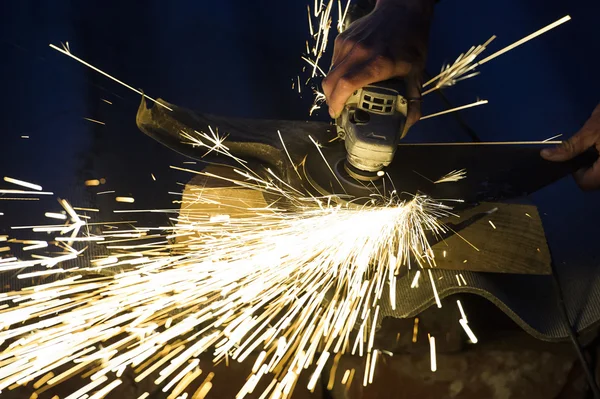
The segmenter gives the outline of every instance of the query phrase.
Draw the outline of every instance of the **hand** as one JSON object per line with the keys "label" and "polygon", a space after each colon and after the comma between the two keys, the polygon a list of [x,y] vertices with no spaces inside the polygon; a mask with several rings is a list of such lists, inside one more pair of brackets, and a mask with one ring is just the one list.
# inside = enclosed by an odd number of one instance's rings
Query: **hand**
{"label": "hand", "polygon": [[427,50],[430,23],[432,17],[434,0],[378,0],[375,9],[369,14],[355,21],[336,38],[331,69],[323,83],[323,88],[329,107],[330,116],[334,119],[340,115],[346,101],[354,91],[372,83],[396,77],[405,77],[409,106],[405,131],[420,118],[420,105],[422,76]]}
{"label": "hand", "polygon": [[[595,146],[600,152],[600,103],[595,109],[591,116],[580,130],[572,137],[557,147],[542,150],[541,155],[544,158],[551,161],[567,161],[584,152],[589,148]],[[590,168],[578,170],[573,176],[578,184],[583,190],[600,189],[600,158]]]}

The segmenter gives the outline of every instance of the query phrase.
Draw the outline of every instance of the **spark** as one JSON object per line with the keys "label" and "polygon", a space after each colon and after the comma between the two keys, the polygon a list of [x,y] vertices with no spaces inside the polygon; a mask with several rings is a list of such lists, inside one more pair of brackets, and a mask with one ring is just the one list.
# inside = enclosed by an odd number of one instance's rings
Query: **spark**
{"label": "spark", "polygon": [[376,365],[377,357],[379,352],[376,350],[374,350],[372,358],[369,372],[368,383],[371,384],[373,383],[373,379]]}
{"label": "spark", "polygon": [[317,363],[317,366],[310,379],[307,388],[309,391],[313,392],[316,386],[316,383],[330,355],[330,352],[323,352],[320,357]]}
{"label": "spark", "polygon": [[346,369],[346,370],[343,375],[341,382],[344,386],[346,384],[350,375],[350,369]]}
{"label": "spark", "polygon": [[[351,0],[346,1],[346,5],[343,13],[339,19],[338,20],[338,31],[340,34],[343,30],[343,24],[346,18],[349,8],[349,6],[351,2]],[[339,8],[340,10],[342,9],[340,8]]]}
{"label": "spark", "polygon": [[342,352],[338,352],[336,356],[334,358],[333,364],[330,370],[330,374],[329,379],[327,386],[327,390],[332,390],[334,386],[335,381],[335,377],[340,359],[342,355]]}
{"label": "spark", "polygon": [[50,372],[44,376],[33,384],[34,389],[38,389],[54,376],[54,372]]}
{"label": "spark", "polygon": [[151,178],[154,180],[152,181],[156,181],[156,179],[155,175],[151,173]]}
{"label": "spark", "polygon": [[45,241],[37,241],[31,244],[34,244],[32,245],[31,245],[23,247],[23,251],[27,251],[44,248],[48,247],[48,243]]}
{"label": "spark", "polygon": [[548,142],[552,141],[557,138],[562,136],[563,135],[562,133],[551,137],[544,140],[542,141],[544,142]]}
{"label": "spark", "polygon": [[192,398],[195,399],[204,399],[212,387],[212,382],[208,381],[210,382],[203,383],[196,393]]}
{"label": "spark", "polygon": [[436,184],[444,183],[449,182],[455,182],[463,179],[466,178],[466,169],[462,169],[458,170],[453,170],[434,182]]}
{"label": "spark", "polygon": [[114,104],[110,101],[105,99],[101,99],[102,101],[110,105],[112,105]]}
{"label": "spark", "polygon": [[172,112],[173,110],[160,102],[146,95],[141,91],[136,89],[129,85],[119,80],[105,72],[101,70],[81,59],[72,54],[69,50],[62,49],[52,44],[49,44],[49,47],[64,54],[99,73],[112,80],[135,92],[143,97],[148,99]]}
{"label": "spark", "polygon": [[10,200],[29,201],[39,201],[39,198],[35,198],[17,197],[0,197],[0,200]]}
{"label": "spark", "polygon": [[[479,341],[478,340],[471,329],[468,324],[468,320],[461,303],[460,300],[457,300],[457,304],[460,312],[461,314],[461,319],[459,319],[459,322],[472,343],[475,344]],[[460,282],[459,280],[459,284],[460,286]]]}
{"label": "spark", "polygon": [[65,214],[59,213],[50,212],[46,212],[45,215],[46,217],[51,218],[63,220],[67,220],[67,216]]}
{"label": "spark", "polygon": [[424,120],[443,115],[474,107],[482,105],[488,104],[488,100],[478,100],[478,101],[468,104],[435,113],[434,114],[426,115],[420,118],[420,120]]}
{"label": "spark", "polygon": [[431,369],[432,373],[437,371],[437,367],[436,348],[435,339],[433,336],[429,336],[430,352],[430,359]]}
{"label": "spark", "polygon": [[308,5],[307,4],[308,20],[309,26],[310,36],[314,36],[314,29],[312,23],[312,19],[310,10],[310,6]]}
{"label": "spark", "polygon": [[99,121],[91,118],[83,117],[83,119],[100,125],[105,125],[105,122]]}
{"label": "spark", "polygon": [[418,334],[418,330],[419,318],[415,316],[413,328],[412,342],[415,343],[417,342]]}
{"label": "spark", "polygon": [[453,85],[459,81],[473,77],[479,74],[479,72],[473,72],[476,68],[509,51],[545,33],[570,20],[572,18],[568,15],[503,48],[478,62],[474,62],[495,38],[494,35],[482,45],[473,47],[465,53],[460,55],[457,59],[451,66],[447,65],[442,67],[441,73],[423,85],[424,88],[434,83],[434,87],[427,90],[422,93],[424,95],[428,94],[438,89]]}
{"label": "spark", "polygon": [[125,203],[134,203],[135,201],[136,200],[132,197],[117,197],[116,196],[115,201]]}
{"label": "spark", "polygon": [[104,237],[55,237],[56,242],[57,241],[104,241]]}
{"label": "spark", "polygon": [[411,284],[410,288],[418,288],[418,284],[420,276],[420,270],[417,270]]}
{"label": "spark", "polygon": [[85,186],[99,186],[101,184],[99,179],[93,179],[91,180],[86,180],[84,183]]}
{"label": "spark", "polygon": [[454,234],[460,238],[466,243],[478,252],[480,252],[480,250],[478,248],[456,231],[451,228],[452,227],[446,226],[447,229],[453,232],[453,234]]}
{"label": "spark", "polygon": [[96,208],[77,207],[73,207],[74,210],[86,211],[91,212],[99,212],[100,210]]}
{"label": "spark", "polygon": [[3,194],[14,194],[35,195],[52,195],[55,194],[51,192],[37,191],[16,190],[13,189],[0,189],[0,193]]}
{"label": "spark", "polygon": [[114,190],[110,190],[108,191],[104,191],[96,193],[98,195],[102,195],[106,194],[115,193],[115,191]]}
{"label": "spark", "polygon": [[497,229],[494,223],[490,220],[488,220],[489,224],[494,228],[492,229]]}
{"label": "spark", "polygon": [[107,394],[122,383],[122,380],[118,379],[117,379],[115,380],[114,380],[106,386],[98,391],[93,395],[88,398],[90,399],[100,399],[104,398]]}
{"label": "spark", "polygon": [[316,70],[318,70],[324,77],[326,74],[321,67],[317,64],[318,60],[313,60],[304,56],[300,57],[309,64],[309,65],[313,67],[313,72],[312,77],[316,76]]}
{"label": "spark", "polygon": [[255,373],[259,370],[259,368],[266,357],[267,353],[264,351],[262,351],[257,358],[254,365],[252,369],[252,372]]}
{"label": "spark", "polygon": [[42,191],[42,186],[24,181],[16,179],[9,177],[4,177],[4,181],[17,185],[35,190],[40,191]]}
{"label": "spark", "polygon": [[31,137],[27,135],[22,135],[21,138],[24,139],[28,139]]}
{"label": "spark", "polygon": [[301,177],[298,171],[297,167],[293,161],[291,157],[283,139],[280,131],[278,129],[277,134],[278,132],[278,136],[281,142],[289,162],[291,164],[295,171],[298,176],[298,177],[302,178]]}
{"label": "spark", "polygon": [[[56,275],[63,279],[3,294],[0,299],[10,298],[15,305],[0,309],[0,340],[10,345],[2,354],[0,389],[38,379],[62,365],[72,364],[71,368],[41,385],[44,390],[53,381],[81,374],[85,385],[67,398],[102,397],[122,383],[119,377],[130,367],[135,373],[135,383],[151,379],[173,398],[200,375],[198,355],[212,350],[215,364],[223,360],[242,362],[254,351],[260,352],[249,377],[238,396],[251,392],[268,377],[273,379],[262,395],[289,397],[302,369],[312,367],[307,389],[313,390],[327,362],[354,346],[367,360],[363,382],[372,383],[380,352],[374,338],[382,301],[392,300],[382,295],[386,283],[394,287],[397,272],[415,258],[421,267],[434,265],[432,257],[427,234],[441,235],[449,230],[438,220],[449,215],[452,208],[422,194],[402,200],[393,193],[381,193],[368,206],[344,206],[293,188],[269,169],[263,175],[251,169],[245,161],[231,155],[221,136],[214,132],[187,136],[189,143],[223,155],[238,163],[234,170],[240,180],[182,168],[172,167],[284,199],[286,207],[275,201],[264,206],[240,208],[202,189],[198,194],[182,193],[182,208],[197,204],[210,204],[220,208],[218,213],[208,215],[171,209],[142,209],[116,212],[158,212],[172,216],[166,226],[87,229],[93,225],[132,224],[136,221],[90,223],[75,211],[94,208],[74,208],[66,200],[59,201],[65,212],[62,224],[19,226],[13,228],[54,234],[46,255],[35,255],[30,259],[1,261],[1,270],[17,270],[38,266],[46,268],[17,274],[20,279]],[[211,373],[192,398],[204,397],[212,387]],[[85,275],[106,268],[116,273],[96,279]],[[82,255],[88,247],[101,250],[87,260]],[[427,268],[435,297],[439,304],[431,269]],[[344,378],[348,387],[354,375],[354,368]],[[415,319],[413,341],[418,334],[418,319]],[[134,240],[130,242],[105,245],[114,240]],[[358,338],[352,333],[356,325],[361,325]]]}
{"label": "spark", "polygon": [[455,62],[451,65],[443,65],[440,74],[436,76],[424,84],[422,88],[425,88],[431,84],[437,82],[434,87],[424,92],[423,95],[425,95],[440,88],[451,86],[458,82],[478,75],[480,72],[471,72],[477,67],[472,65],[475,60],[497,36],[491,36],[484,44],[472,47],[470,50],[465,53],[459,55]]}
{"label": "spark", "polygon": [[432,288],[434,295],[435,301],[438,308],[440,308],[442,307],[441,303],[436,286],[435,287],[435,282],[432,275],[431,270],[432,269],[427,269],[429,276]]}
{"label": "spark", "polygon": [[355,374],[355,370],[353,367],[350,372],[350,374],[347,383],[345,385],[346,396],[348,392],[353,380]]}
{"label": "spark", "polygon": [[515,42],[510,45],[505,47],[482,60],[477,65],[482,65],[503,54],[533,39],[549,31],[562,24],[571,20],[571,16],[567,15],[550,24]]}
{"label": "spark", "polygon": [[[342,32],[343,28],[343,23],[349,10],[350,0],[347,1],[345,7],[343,8],[341,0],[329,0],[326,5],[322,0],[319,4],[315,2],[313,15],[310,11],[310,6],[307,5],[309,29],[309,40],[305,41],[306,54],[300,57],[312,67],[309,78],[305,81],[308,83],[313,78],[317,77],[318,73],[322,76],[326,76],[325,72],[319,65],[320,60],[323,59],[323,55],[327,52],[329,41],[329,36],[332,26],[337,27],[338,32]],[[309,111],[310,116],[315,110],[320,108],[320,103],[316,102],[316,97]],[[332,11],[336,3],[337,11],[337,22],[332,15]],[[300,86],[300,78],[298,75],[298,89]],[[315,20],[313,22],[313,16],[314,15]]]}
{"label": "spark", "polygon": [[43,276],[65,272],[65,270],[61,268],[57,268],[59,269],[51,269],[43,271],[34,272],[19,274],[16,278],[22,279],[34,277]]}
{"label": "spark", "polygon": [[463,328],[463,329],[469,338],[472,343],[475,344],[479,341],[469,326],[467,321],[465,320],[467,319],[460,319],[459,322]]}
{"label": "spark", "polygon": [[467,320],[467,318],[461,303],[460,300],[457,300],[457,305],[459,309],[461,315],[461,319]]}
{"label": "spark", "polygon": [[205,398],[205,397],[211,389],[212,387],[212,380],[214,376],[214,372],[212,372],[208,374],[206,378],[201,384],[197,390],[192,396],[192,399],[201,399]]}
{"label": "spark", "polygon": [[325,95],[321,92],[313,88],[313,92],[315,96],[313,102],[313,103],[309,111],[309,116],[312,116],[312,113],[317,110],[320,109],[322,104],[324,103],[326,99]]}

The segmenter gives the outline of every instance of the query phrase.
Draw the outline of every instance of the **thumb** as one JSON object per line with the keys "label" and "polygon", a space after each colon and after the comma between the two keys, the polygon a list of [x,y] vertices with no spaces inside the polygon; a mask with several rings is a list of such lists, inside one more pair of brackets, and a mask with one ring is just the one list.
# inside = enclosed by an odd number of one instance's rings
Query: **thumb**
{"label": "thumb", "polygon": [[541,151],[541,156],[547,160],[560,162],[569,160],[584,152],[594,144],[595,138],[592,130],[580,130],[579,132],[569,139],[563,142],[559,145],[553,148],[546,148]]}

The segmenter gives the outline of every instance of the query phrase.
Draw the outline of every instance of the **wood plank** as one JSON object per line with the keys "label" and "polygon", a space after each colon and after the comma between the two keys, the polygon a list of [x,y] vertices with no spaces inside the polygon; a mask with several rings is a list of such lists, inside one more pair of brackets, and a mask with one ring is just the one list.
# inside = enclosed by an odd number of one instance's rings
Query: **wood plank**
{"label": "wood plank", "polygon": [[[475,222],[462,229],[458,233],[432,246],[436,259],[437,267],[441,269],[505,273],[530,274],[551,274],[551,259],[542,223],[536,207],[532,205],[497,203],[483,203],[476,207],[459,212],[460,218],[453,217],[443,220],[448,223],[457,223],[479,217]],[[496,208],[495,212],[481,218],[482,214]],[[442,255],[446,250],[446,258]]]}
{"label": "wood plank", "polygon": [[[536,206],[530,205],[495,203],[484,203],[476,207],[459,212],[460,218],[452,217],[443,221],[459,228],[461,223],[469,225],[458,231],[458,235],[453,235],[432,246],[438,268],[449,270],[528,274],[550,274],[550,256],[542,224]],[[207,217],[224,214],[241,216],[246,213],[247,208],[265,207],[268,203],[260,192],[245,188],[226,186],[230,184],[199,176],[191,180],[185,187],[184,198],[196,198],[200,196],[208,200],[218,197],[227,206],[222,206],[205,202],[188,202],[181,205],[181,216],[203,214]],[[210,166],[206,170],[223,176],[232,172],[229,168]],[[482,214],[496,208],[494,213],[481,218]],[[497,229],[493,228],[489,221],[493,222]],[[442,255],[446,250],[446,258]]]}

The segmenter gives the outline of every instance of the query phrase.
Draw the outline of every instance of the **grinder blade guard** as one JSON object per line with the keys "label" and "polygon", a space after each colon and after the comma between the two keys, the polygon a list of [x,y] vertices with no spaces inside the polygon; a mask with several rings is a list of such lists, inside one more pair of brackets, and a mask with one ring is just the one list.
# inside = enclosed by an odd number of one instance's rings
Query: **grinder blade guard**
{"label": "grinder blade guard", "polygon": [[376,180],[382,175],[381,170],[390,164],[393,159],[398,143],[402,137],[407,113],[407,102],[404,96],[404,81],[397,79],[393,79],[368,85],[356,91],[347,101],[341,115],[336,120],[338,138],[344,139],[347,155],[345,166],[347,172],[356,179],[364,181]]}

